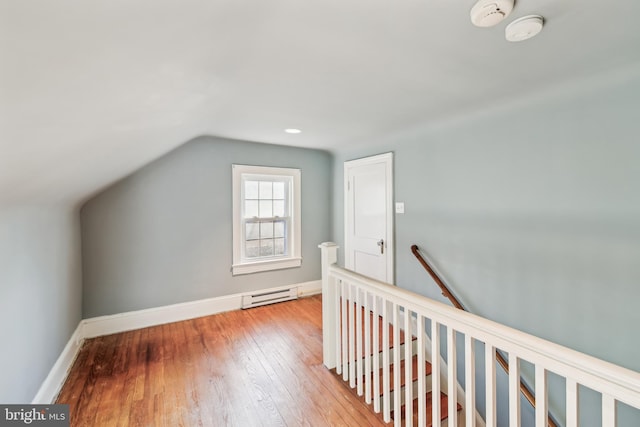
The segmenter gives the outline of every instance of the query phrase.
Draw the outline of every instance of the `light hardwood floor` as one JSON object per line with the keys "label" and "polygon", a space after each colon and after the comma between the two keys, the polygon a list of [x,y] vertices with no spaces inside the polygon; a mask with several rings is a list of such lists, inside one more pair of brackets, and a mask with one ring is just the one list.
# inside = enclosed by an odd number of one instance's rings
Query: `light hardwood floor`
{"label": "light hardwood floor", "polygon": [[91,339],[85,343],[56,402],[70,404],[71,426],[334,426],[385,426],[383,422],[333,374],[322,366],[321,296],[240,311],[231,312]]}

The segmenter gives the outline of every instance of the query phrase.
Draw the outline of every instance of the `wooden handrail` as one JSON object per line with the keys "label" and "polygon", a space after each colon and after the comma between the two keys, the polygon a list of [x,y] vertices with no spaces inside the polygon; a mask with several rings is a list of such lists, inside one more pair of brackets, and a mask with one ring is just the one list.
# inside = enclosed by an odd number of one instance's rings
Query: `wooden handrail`
{"label": "wooden handrail", "polygon": [[419,249],[417,245],[412,245],[411,250],[414,255],[440,288],[443,296],[447,297],[455,307],[464,311],[468,311],[451,292],[446,285],[432,268],[421,255],[419,252]]}
{"label": "wooden handrail", "polygon": [[[468,311],[453,294],[439,276],[422,256],[417,245],[411,245],[411,251],[420,263],[433,279],[442,291],[442,295],[449,299],[452,304],[457,308],[464,311]],[[520,379],[520,390],[530,404],[535,408],[535,396],[527,384]],[[507,374],[509,374],[509,366],[507,361],[501,353],[500,351],[496,351],[496,359]],[[553,427],[558,427],[558,424],[554,420],[550,414],[548,414],[548,426]]]}

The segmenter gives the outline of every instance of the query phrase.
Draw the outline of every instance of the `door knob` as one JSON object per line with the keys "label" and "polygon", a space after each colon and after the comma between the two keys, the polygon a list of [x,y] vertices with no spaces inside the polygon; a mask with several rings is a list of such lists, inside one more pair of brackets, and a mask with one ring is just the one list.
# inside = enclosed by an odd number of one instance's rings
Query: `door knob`
{"label": "door knob", "polygon": [[381,239],[377,242],[377,244],[380,248],[380,253],[383,254],[384,254],[384,241],[385,240]]}

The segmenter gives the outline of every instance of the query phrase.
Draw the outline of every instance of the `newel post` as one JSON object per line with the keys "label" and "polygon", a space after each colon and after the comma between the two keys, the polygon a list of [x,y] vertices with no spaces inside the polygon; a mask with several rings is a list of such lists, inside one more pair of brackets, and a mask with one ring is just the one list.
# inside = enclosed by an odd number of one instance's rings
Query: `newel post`
{"label": "newel post", "polygon": [[339,247],[334,242],[324,242],[318,246],[321,250],[322,295],[323,304],[322,309],[323,333],[323,363],[328,369],[332,369],[336,367],[336,321],[338,310],[336,303],[337,299],[337,293],[335,279],[330,278],[329,273],[329,267],[337,262],[337,251]]}

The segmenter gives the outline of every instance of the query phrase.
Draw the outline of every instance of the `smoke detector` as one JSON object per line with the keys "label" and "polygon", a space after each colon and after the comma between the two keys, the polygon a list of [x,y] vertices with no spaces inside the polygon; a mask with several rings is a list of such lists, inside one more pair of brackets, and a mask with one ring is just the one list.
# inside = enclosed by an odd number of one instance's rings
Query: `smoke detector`
{"label": "smoke detector", "polygon": [[536,15],[529,15],[515,20],[508,25],[505,30],[505,36],[508,41],[515,42],[526,40],[535,36],[542,30],[544,23],[543,17]]}
{"label": "smoke detector", "polygon": [[479,0],[473,7],[470,12],[471,22],[478,27],[490,27],[496,25],[508,16],[514,8],[514,0]]}

